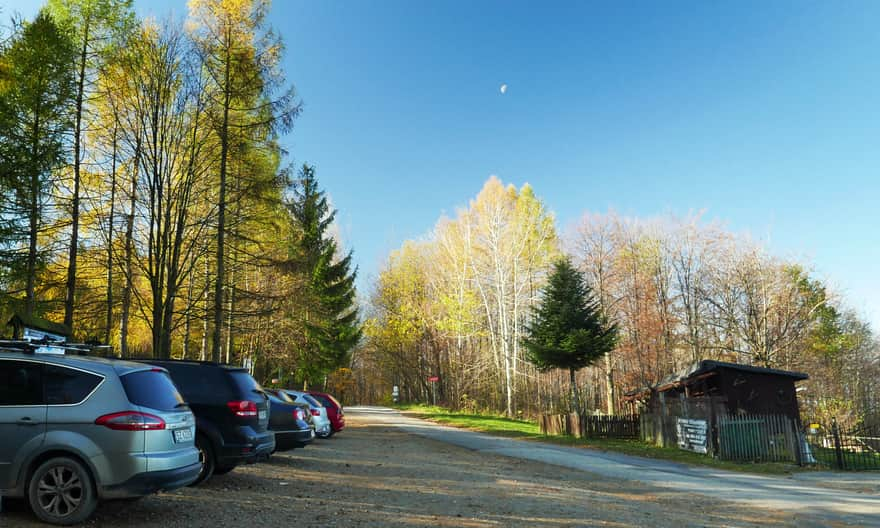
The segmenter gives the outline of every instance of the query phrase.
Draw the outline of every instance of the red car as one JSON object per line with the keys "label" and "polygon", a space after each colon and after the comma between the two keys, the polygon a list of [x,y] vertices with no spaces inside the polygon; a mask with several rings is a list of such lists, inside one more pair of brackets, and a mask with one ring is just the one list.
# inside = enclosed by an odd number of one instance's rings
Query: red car
{"label": "red car", "polygon": [[328,417],[330,420],[333,433],[340,431],[345,427],[345,421],[343,407],[332,395],[320,392],[312,391],[308,391],[308,393],[317,399],[327,410]]}

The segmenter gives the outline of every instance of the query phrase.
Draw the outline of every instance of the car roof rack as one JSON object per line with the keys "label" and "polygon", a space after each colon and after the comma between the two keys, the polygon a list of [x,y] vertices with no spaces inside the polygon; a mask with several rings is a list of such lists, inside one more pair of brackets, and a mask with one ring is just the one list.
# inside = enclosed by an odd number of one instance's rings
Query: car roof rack
{"label": "car roof rack", "polygon": [[247,370],[246,367],[229,363],[216,362],[209,360],[183,359],[166,358],[130,358],[131,361],[161,363],[165,362],[179,364],[184,363],[189,364],[211,366],[221,367],[226,369]]}
{"label": "car roof rack", "polygon": [[112,346],[95,343],[68,343],[60,341],[45,338],[38,340],[0,340],[0,351],[5,351],[20,352],[28,354],[67,355],[96,356],[105,357],[112,356]]}

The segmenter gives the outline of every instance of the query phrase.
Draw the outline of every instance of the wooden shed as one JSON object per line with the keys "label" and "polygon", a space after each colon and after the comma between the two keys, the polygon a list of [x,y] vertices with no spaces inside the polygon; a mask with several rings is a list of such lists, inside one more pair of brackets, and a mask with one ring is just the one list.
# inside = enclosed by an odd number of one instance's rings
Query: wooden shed
{"label": "wooden shed", "polygon": [[66,341],[70,338],[71,334],[69,327],[63,324],[54,322],[34,316],[28,316],[21,314],[16,314],[8,321],[7,326],[12,327],[12,338],[16,339],[39,340],[46,339],[54,341]]}
{"label": "wooden shed", "polygon": [[683,398],[706,398],[720,402],[727,414],[733,415],[752,414],[767,414],[784,415],[799,421],[799,413],[795,382],[808,379],[808,374],[796,372],[711,360],[703,360],[678,373],[666,377],[656,387],[630,392],[626,400],[647,402],[660,394],[667,401]]}

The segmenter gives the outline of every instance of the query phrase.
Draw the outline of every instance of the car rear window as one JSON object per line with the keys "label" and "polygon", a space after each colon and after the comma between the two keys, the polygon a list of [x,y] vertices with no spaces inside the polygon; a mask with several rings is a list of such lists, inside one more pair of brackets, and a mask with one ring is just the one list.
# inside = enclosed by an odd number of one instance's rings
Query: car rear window
{"label": "car rear window", "polygon": [[323,406],[333,408],[338,408],[338,403],[337,405],[333,399],[323,395],[312,394],[313,397],[322,402]]}
{"label": "car rear window", "polygon": [[234,398],[224,376],[223,369],[215,366],[199,364],[168,362],[158,363],[168,370],[173,380],[188,403],[193,404],[210,404]]}
{"label": "car rear window", "polygon": [[44,380],[46,403],[52,405],[77,404],[86,399],[103,379],[101,376],[81,371],[54,365],[46,365],[44,372]]}
{"label": "car rear window", "polygon": [[286,393],[282,391],[278,391],[276,392],[272,392],[271,395],[275,396],[280,400],[286,403],[294,403],[294,399],[289,395]]}
{"label": "car rear window", "polygon": [[121,380],[128,399],[133,404],[161,411],[170,411],[178,409],[184,404],[184,400],[169,376],[166,372],[158,369],[154,370],[138,371],[122,376]]}
{"label": "car rear window", "polygon": [[311,406],[316,407],[324,407],[324,405],[315,398],[312,396],[308,395],[304,395],[303,399],[311,405]]}
{"label": "car rear window", "polygon": [[247,371],[241,370],[231,370],[229,373],[233,383],[238,392],[238,397],[245,399],[249,399],[263,393],[263,389],[260,385]]}

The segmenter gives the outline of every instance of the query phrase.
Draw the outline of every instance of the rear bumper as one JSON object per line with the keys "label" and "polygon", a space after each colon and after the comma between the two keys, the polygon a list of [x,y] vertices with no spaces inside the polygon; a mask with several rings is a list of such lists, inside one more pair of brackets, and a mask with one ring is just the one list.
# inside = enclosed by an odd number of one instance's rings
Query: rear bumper
{"label": "rear bumper", "polygon": [[334,432],[337,432],[342,430],[345,426],[345,418],[343,417],[338,417],[335,419],[331,420],[332,428]]}
{"label": "rear bumper", "polygon": [[261,459],[266,458],[276,449],[276,442],[274,433],[270,430],[263,433],[248,437],[246,441],[242,443],[228,443],[222,446],[217,454],[217,462],[219,466],[235,466],[244,463],[253,463]]}
{"label": "rear bumper", "polygon": [[301,448],[306,446],[313,442],[315,435],[314,431],[310,428],[302,430],[284,431],[275,431],[276,443],[276,450],[280,452],[296,448]]}
{"label": "rear bumper", "polygon": [[318,436],[324,436],[329,435],[332,431],[332,424],[328,421],[325,423],[323,423],[316,427],[315,431]]}
{"label": "rear bumper", "polygon": [[104,499],[124,498],[148,495],[160,491],[172,490],[186,486],[196,480],[201,468],[201,463],[197,463],[178,468],[137,474],[123,483],[104,487],[99,490],[99,496]]}

